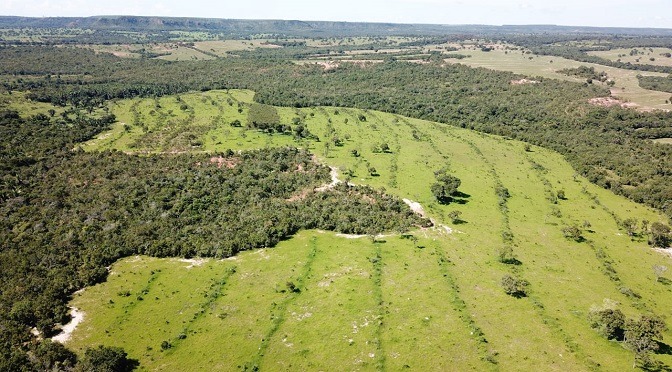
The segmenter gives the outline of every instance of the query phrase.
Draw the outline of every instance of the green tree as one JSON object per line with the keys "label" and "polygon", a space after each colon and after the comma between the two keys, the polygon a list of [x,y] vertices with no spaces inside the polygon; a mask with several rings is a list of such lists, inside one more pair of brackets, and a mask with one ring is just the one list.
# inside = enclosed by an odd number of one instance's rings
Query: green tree
{"label": "green tree", "polygon": [[430,189],[432,193],[440,204],[446,204],[450,202],[455,194],[457,194],[459,186],[461,185],[461,180],[458,178],[449,174],[448,175],[448,168],[444,168],[435,172],[434,172],[437,182],[431,185]]}
{"label": "green tree", "polygon": [[621,222],[621,225],[629,236],[632,237],[636,234],[638,226],[638,222],[637,219],[633,218],[627,218]]}
{"label": "green tree", "polygon": [[672,238],[670,236],[670,227],[662,223],[658,222],[654,222],[651,224],[650,231],[649,244],[655,247],[668,247]]}
{"label": "green tree", "polygon": [[580,242],[584,241],[584,237],[582,235],[582,231],[578,226],[574,225],[570,226],[567,226],[562,229],[563,236],[568,239],[574,240],[575,241]]}
{"label": "green tree", "polygon": [[530,283],[523,279],[517,278],[507,274],[501,280],[501,284],[506,294],[518,298],[527,297],[527,288]]}
{"label": "green tree", "polygon": [[84,356],[80,363],[77,364],[76,371],[79,372],[125,372],[134,370],[138,365],[138,361],[127,358],[127,354],[122,348],[116,347],[109,347],[100,345],[96,348],[89,348],[85,351]]}
{"label": "green tree", "polygon": [[452,210],[454,211],[449,212],[448,217],[451,219],[452,223],[457,224],[463,221],[460,219],[462,212],[457,210]]}
{"label": "green tree", "polygon": [[658,350],[659,346],[657,340],[663,338],[663,333],[667,328],[663,320],[656,316],[641,316],[640,320],[628,320],[625,324],[624,342],[627,347],[635,353],[635,366],[638,361],[645,366],[650,364],[650,353]]}
{"label": "green tree", "polygon": [[591,327],[597,330],[600,334],[608,339],[622,341],[624,337],[625,317],[621,311],[617,309],[604,309],[604,310],[591,311],[589,318],[591,322]]}

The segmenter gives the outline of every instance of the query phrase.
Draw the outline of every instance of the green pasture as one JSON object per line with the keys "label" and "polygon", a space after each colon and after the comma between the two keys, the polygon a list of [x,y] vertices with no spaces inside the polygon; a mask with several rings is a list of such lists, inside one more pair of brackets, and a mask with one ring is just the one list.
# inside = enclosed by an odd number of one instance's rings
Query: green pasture
{"label": "green pasture", "polygon": [[[667,76],[666,74],[622,69],[575,61],[555,56],[536,56],[532,54],[525,54],[523,50],[506,50],[502,45],[489,52],[484,52],[479,49],[467,45],[457,53],[470,55],[470,58],[459,60],[449,59],[445,61],[452,63],[461,63],[473,67],[482,67],[497,70],[508,71],[533,77],[537,76],[570,81],[585,81],[585,79],[569,76],[556,72],[560,70],[582,66],[594,67],[597,72],[605,71],[611,79],[615,80],[615,86],[611,88],[612,95],[624,100],[635,103],[645,109],[672,109],[672,105],[664,102],[669,99],[669,93],[647,90],[639,87],[637,75],[652,76]],[[665,58],[658,56],[657,61]]]}
{"label": "green pasture", "polygon": [[[672,48],[657,48],[640,47],[636,48],[624,48],[605,51],[594,51],[588,52],[588,54],[608,59],[614,61],[619,60],[624,63],[641,64],[665,66],[672,66],[672,58],[665,55],[666,53],[672,53]],[[655,60],[651,60],[652,57]]]}
{"label": "green pasture", "polygon": [[[607,306],[619,308],[630,318],[651,313],[666,317],[672,304],[672,287],[655,279],[653,265],[672,265],[672,258],[648,248],[645,236],[629,237],[617,222],[624,219],[665,221],[659,213],[596,186],[579,176],[558,153],[523,143],[445,125],[375,111],[333,107],[275,108],[282,123],[294,125],[294,118],[320,139],[295,139],[293,135],[263,133],[229,125],[235,119],[245,125],[254,92],[234,90],[186,94],[155,99],[119,100],[108,107],[121,121],[112,130],[83,145],[86,150],[116,149],[129,152],[221,151],[290,145],[311,149],[320,161],[338,169],[339,178],[357,184],[365,184],[420,203],[437,225],[433,228],[413,231],[408,235],[390,234],[379,237],[342,237],[330,232],[304,231],[274,248],[245,252],[227,260],[191,263],[173,259],[131,257],[114,264],[108,281],[79,293],[71,304],[87,313],[68,345],[79,351],[96,344],[122,346],[148,370],[238,370],[257,367],[261,370],[553,370],[622,370],[632,368],[633,354],[618,343],[604,339],[590,327],[589,311]],[[448,205],[437,204],[430,191],[434,171],[444,167],[461,179],[462,197]],[[529,281],[529,297],[517,298],[506,295],[500,285],[501,278],[509,273]],[[505,245],[511,247],[519,265],[500,263],[496,252]],[[573,225],[581,226],[583,242],[565,239],[561,229]],[[502,204],[495,190],[504,186],[511,196]],[[672,366],[672,356],[662,353],[653,357]],[[447,215],[457,209],[461,221],[453,222]],[[666,331],[664,341],[672,343],[672,332]],[[390,151],[378,151],[386,143]],[[563,190],[565,199],[556,197]]]}
{"label": "green pasture", "polygon": [[28,117],[40,114],[50,116],[49,110],[54,110],[54,116],[58,116],[65,111],[66,108],[55,106],[51,104],[30,100],[26,97],[26,93],[14,91],[10,93],[6,92],[0,93],[0,110],[14,110],[20,113],[21,116]]}

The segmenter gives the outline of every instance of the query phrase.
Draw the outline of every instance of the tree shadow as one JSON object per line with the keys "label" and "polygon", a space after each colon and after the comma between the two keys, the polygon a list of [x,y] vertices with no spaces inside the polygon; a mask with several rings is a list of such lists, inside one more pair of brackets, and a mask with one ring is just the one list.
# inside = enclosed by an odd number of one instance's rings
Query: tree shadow
{"label": "tree shadow", "polygon": [[452,197],[456,198],[467,199],[471,197],[471,195],[465,193],[460,191],[456,191],[456,192],[452,194]]}
{"label": "tree shadow", "polygon": [[456,225],[468,224],[468,222],[464,220],[460,219],[455,219],[457,220],[452,220],[452,222],[455,226]]}
{"label": "tree shadow", "polygon": [[641,369],[645,371],[656,372],[672,372],[672,368],[660,361],[654,361],[647,365],[640,366]]}
{"label": "tree shadow", "polygon": [[664,277],[660,277],[656,280],[660,283],[664,285],[670,285],[672,284],[672,280],[669,279]]}
{"label": "tree shadow", "polygon": [[124,372],[130,372],[135,370],[140,367],[140,363],[138,359],[127,358],[125,368],[123,371]]}
{"label": "tree shadow", "polygon": [[660,341],[656,341],[658,348],[655,353],[661,355],[672,355],[672,346]]}
{"label": "tree shadow", "polygon": [[517,266],[522,265],[522,262],[516,258],[509,258],[499,261],[501,262],[508,265],[515,265]]}

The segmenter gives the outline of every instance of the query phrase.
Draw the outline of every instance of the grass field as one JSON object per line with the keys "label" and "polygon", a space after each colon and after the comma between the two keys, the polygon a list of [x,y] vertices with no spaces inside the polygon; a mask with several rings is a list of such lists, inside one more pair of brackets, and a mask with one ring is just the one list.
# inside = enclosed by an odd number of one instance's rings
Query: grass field
{"label": "grass field", "polygon": [[[588,54],[608,59],[614,61],[620,60],[621,62],[625,63],[629,62],[633,64],[643,64],[665,66],[672,66],[672,58],[662,54],[671,53],[672,49],[668,48],[631,48],[629,49],[615,49],[607,51],[596,51],[588,52]],[[632,50],[636,50],[636,53],[631,54]],[[655,59],[652,62],[651,58]]]}
{"label": "grass field", "polygon": [[[594,64],[580,62],[554,56],[535,56],[531,54],[525,54],[520,51],[507,50],[500,48],[487,52],[467,46],[456,53],[468,54],[470,58],[459,60],[448,59],[447,62],[464,64],[474,67],[482,67],[497,70],[509,71],[533,77],[537,76],[572,81],[585,81],[585,79],[567,76],[556,71],[567,68],[575,68],[582,66],[594,67],[597,72],[605,71],[611,79],[615,80],[616,84],[612,89],[612,95],[624,100],[635,103],[645,109],[672,109],[672,105],[664,102],[669,99],[669,93],[647,90],[640,87],[636,75],[653,76],[668,76],[665,74],[621,69]],[[657,60],[665,58],[659,56]]]}
{"label": "grass field", "polygon": [[[633,354],[617,343],[605,340],[590,328],[589,311],[605,306],[617,307],[632,319],[651,312],[666,317],[672,304],[672,287],[656,280],[652,265],[672,265],[672,258],[650,249],[642,238],[631,238],[617,225],[617,219],[664,221],[657,212],[601,189],[578,176],[559,154],[534,146],[527,152],[523,143],[443,125],[375,111],[327,107],[303,109],[276,108],[284,124],[297,117],[321,142],[230,127],[234,119],[244,123],[254,92],[230,90],[148,99],[117,101],[109,107],[123,123],[83,146],[89,151],[112,148],[134,152],[216,151],[290,145],[310,148],[322,162],[338,168],[341,178],[350,177],[353,183],[367,184],[421,203],[438,227],[411,232],[415,239],[393,234],[379,239],[348,239],[329,232],[304,231],[274,248],[243,253],[229,260],[196,262],[140,257],[127,258],[115,264],[107,282],[85,290],[71,304],[88,314],[68,345],[78,350],[97,344],[122,346],[148,370],[234,370],[257,366],[262,370],[399,370],[408,367],[417,370],[624,370],[632,367]],[[463,202],[439,205],[429,192],[435,170],[447,166],[462,182]],[[499,281],[508,273],[530,281],[529,297],[518,299],[504,294]],[[590,223],[581,230],[585,241],[580,243],[563,238],[562,227]],[[509,265],[498,262],[497,250],[510,245],[520,265]],[[495,188],[505,186],[512,197],[499,203]],[[461,223],[454,223],[446,216],[453,210],[461,211]],[[374,152],[372,146],[387,142],[391,153]],[[334,135],[344,140],[343,146],[325,146]],[[654,358],[672,366],[672,356],[662,353]],[[368,166],[376,167],[379,176],[370,176]],[[563,189],[567,199],[551,198]],[[665,332],[665,342],[672,340],[672,331]],[[300,291],[287,291],[291,281]]]}

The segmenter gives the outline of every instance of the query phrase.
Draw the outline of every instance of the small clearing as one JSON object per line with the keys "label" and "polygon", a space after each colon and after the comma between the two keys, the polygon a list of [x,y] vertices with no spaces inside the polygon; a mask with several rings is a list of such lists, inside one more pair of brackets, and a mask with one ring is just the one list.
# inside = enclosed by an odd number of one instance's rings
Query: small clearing
{"label": "small clearing", "polygon": [[62,343],[66,343],[70,338],[73,332],[76,328],[84,319],[84,312],[80,311],[76,308],[72,307],[70,313],[72,317],[71,321],[62,327],[61,333],[53,337],[52,336],[52,341]]}
{"label": "small clearing", "polygon": [[331,179],[332,179],[331,183],[321,186],[315,189],[315,191],[320,192],[322,192],[327,191],[332,189],[342,181],[338,179],[338,169],[335,167],[330,167],[331,171],[330,170]]}
{"label": "small clearing", "polygon": [[658,138],[653,140],[654,143],[667,144],[672,145],[672,138]]}
{"label": "small clearing", "polygon": [[206,260],[208,259],[199,258],[197,259],[182,259],[178,260],[181,262],[188,263],[191,265],[185,267],[188,269],[201,266],[208,261]]}
{"label": "small clearing", "polygon": [[625,102],[620,100],[613,97],[597,97],[589,100],[588,102],[593,105],[598,106],[606,107],[619,106],[623,108],[634,108],[639,106],[635,103],[629,102]]}
{"label": "small clearing", "polygon": [[522,78],[524,79],[515,80],[511,80],[510,83],[512,85],[520,85],[531,84],[535,84],[539,83],[539,81],[528,79]]}
{"label": "small clearing", "polygon": [[410,207],[413,212],[424,218],[426,218],[427,217],[425,212],[424,209],[420,203],[404,198],[403,201],[405,203]]}
{"label": "small clearing", "polygon": [[211,157],[209,162],[213,164],[217,164],[218,169],[223,167],[221,166],[227,166],[225,167],[230,169],[234,168],[238,164],[238,160],[229,159],[219,156],[216,157]]}
{"label": "small clearing", "polygon": [[316,64],[322,66],[325,71],[328,71],[337,69],[339,67],[339,63],[331,61],[323,61],[325,62],[319,61],[321,62],[316,62]]}

